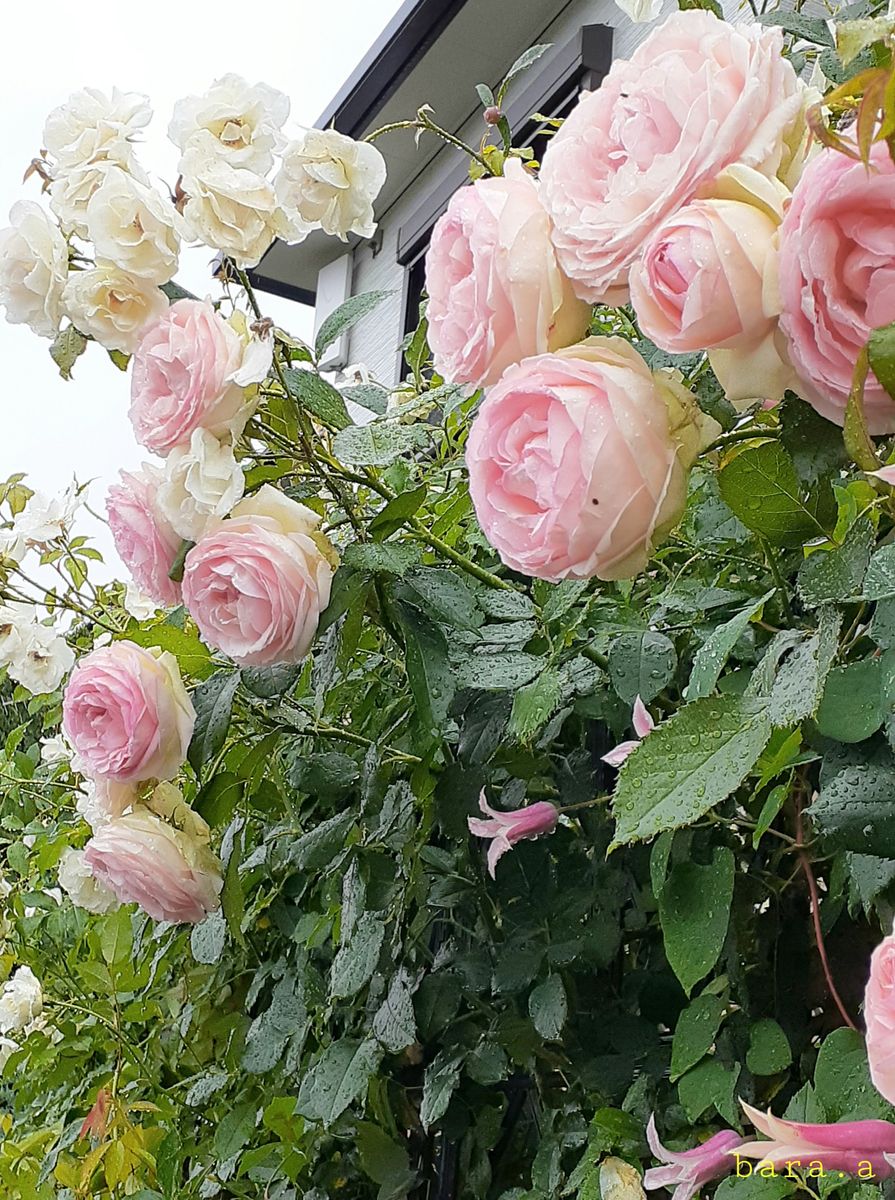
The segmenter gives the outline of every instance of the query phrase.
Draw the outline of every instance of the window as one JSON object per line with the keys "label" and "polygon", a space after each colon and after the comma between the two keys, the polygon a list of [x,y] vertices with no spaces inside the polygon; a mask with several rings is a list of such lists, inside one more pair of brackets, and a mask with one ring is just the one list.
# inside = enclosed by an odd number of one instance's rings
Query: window
{"label": "window", "polygon": [[[553,119],[566,117],[574,106],[581,91],[597,87],[609,69],[612,56],[612,28],[604,25],[590,25],[582,28],[571,41],[547,54],[534,69],[526,87],[506,105],[507,116],[516,134],[516,145],[531,145],[537,159],[541,158],[549,141],[550,128],[531,119],[534,112]],[[434,224],[446,207],[452,195],[468,179],[466,166],[452,155],[444,155],[444,164],[432,180],[429,194],[398,232],[397,259],[405,267],[403,329],[405,335],[416,327],[425,284],[425,257]],[[400,376],[406,375],[406,364],[401,360]]]}

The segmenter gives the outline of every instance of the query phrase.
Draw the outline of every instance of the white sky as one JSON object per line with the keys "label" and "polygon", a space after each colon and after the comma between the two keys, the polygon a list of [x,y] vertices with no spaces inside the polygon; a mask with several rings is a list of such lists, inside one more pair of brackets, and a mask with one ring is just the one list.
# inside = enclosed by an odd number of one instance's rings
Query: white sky
{"label": "white sky", "polygon": [[[204,92],[214,78],[231,71],[276,87],[292,98],[290,124],[312,125],[399,6],[402,0],[233,0],[155,0],[147,8],[119,0],[28,0],[3,7],[6,52],[0,80],[0,110],[6,114],[0,170],[0,227],[17,198],[40,199],[39,179],[21,183],[26,166],[39,150],[45,116],[74,90],[88,85],[108,91],[112,86],[148,94],[155,114],[139,153],[141,162],[154,178],[173,185],[177,152],[165,134],[173,103],[184,95]],[[90,490],[92,507],[102,509],[105,490],[121,467],[132,467],[150,456],[135,443],[127,417],[129,378],[113,367],[102,349],[92,343],[76,365],[72,382],[63,382],[47,352],[48,343],[23,326],[11,326],[0,314],[0,352],[4,417],[0,442],[0,479],[24,470],[30,487],[60,493],[73,478],[97,480]],[[199,246],[183,253],[177,279],[200,296],[210,292],[210,251]],[[307,337],[311,331],[311,311],[281,298],[262,297],[262,307],[284,327]],[[111,544],[107,531],[86,518],[77,531],[91,534],[108,558]]]}

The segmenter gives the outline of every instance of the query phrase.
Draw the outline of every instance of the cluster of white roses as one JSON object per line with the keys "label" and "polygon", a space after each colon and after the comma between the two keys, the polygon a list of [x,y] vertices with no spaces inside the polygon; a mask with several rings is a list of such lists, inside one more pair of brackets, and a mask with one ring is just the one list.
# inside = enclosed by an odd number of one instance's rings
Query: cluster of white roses
{"label": "cluster of white roses", "polygon": [[376,148],[331,131],[306,130],[290,141],[282,131],[290,109],[289,98],[264,84],[253,85],[230,73],[215,82],[204,95],[187,97],[176,103],[168,135],[181,152],[175,196],[156,189],[135,156],[134,141],[152,118],[147,97],[114,89],[110,97],[92,88],[79,91],[49,115],[43,134],[43,156],[34,166],[45,182],[56,223],[39,204],[21,200],[10,212],[11,226],[0,232],[0,300],[11,322],[28,324],[39,336],[56,337],[65,315],[79,331],[111,350],[132,354],[146,325],[165,311],[168,301],[159,289],[176,274],[181,241],[199,242],[225,254],[241,267],[256,265],[276,236],[295,244],[319,227],[346,240],[348,233],[371,236],[375,227],[372,204],[385,179],[385,163]]}

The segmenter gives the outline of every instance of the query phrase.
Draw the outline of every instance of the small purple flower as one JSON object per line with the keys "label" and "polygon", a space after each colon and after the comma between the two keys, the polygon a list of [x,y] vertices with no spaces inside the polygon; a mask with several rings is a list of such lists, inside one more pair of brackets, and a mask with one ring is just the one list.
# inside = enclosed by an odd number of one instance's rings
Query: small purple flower
{"label": "small purple flower", "polygon": [[526,839],[533,839],[553,832],[559,815],[555,806],[544,800],[511,812],[501,812],[493,809],[487,804],[484,788],[480,795],[479,806],[489,819],[468,817],[468,826],[471,833],[476,836],[493,839],[487,857],[489,874],[494,878],[496,865],[503,854],[512,849],[516,842]]}
{"label": "small purple flower", "polygon": [[637,738],[622,742],[602,757],[602,761],[616,768],[620,767],[629,755],[640,745],[642,740],[654,729],[655,723],[638,694],[634,702],[632,721]]}
{"label": "small purple flower", "polygon": [[646,1132],[648,1143],[653,1156],[664,1165],[646,1170],[643,1179],[643,1187],[647,1190],[674,1187],[673,1200],[688,1200],[707,1183],[731,1172],[736,1164],[732,1152],[746,1140],[732,1130],[721,1131],[703,1143],[688,1151],[676,1152],[666,1149],[659,1140],[655,1126],[655,1117],[651,1116]]}

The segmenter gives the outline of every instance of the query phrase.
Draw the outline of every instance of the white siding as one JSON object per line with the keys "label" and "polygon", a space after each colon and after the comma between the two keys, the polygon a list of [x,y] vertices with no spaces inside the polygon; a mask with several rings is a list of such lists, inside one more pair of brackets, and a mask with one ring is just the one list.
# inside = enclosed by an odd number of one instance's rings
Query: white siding
{"label": "white siding", "polygon": [[[354,294],[380,289],[392,290],[393,294],[370,316],[353,329],[350,336],[349,359],[351,363],[362,363],[384,384],[398,382],[399,346],[402,339],[405,269],[396,259],[398,232],[426,195],[432,179],[443,167],[446,155],[458,157],[460,152],[447,146],[383,216],[380,223],[381,241],[376,248],[368,242],[355,250]],[[570,40],[581,26],[588,24],[610,25],[615,27],[613,57],[628,57],[654,24],[636,25],[619,11],[613,0],[569,0],[565,8],[537,40],[560,45]],[[478,143],[484,130],[478,113],[460,132],[468,144]]]}

